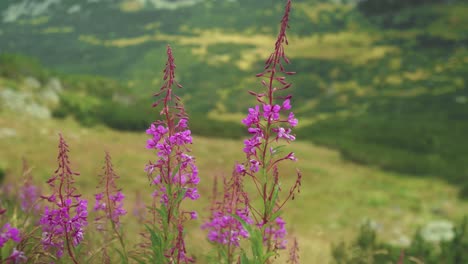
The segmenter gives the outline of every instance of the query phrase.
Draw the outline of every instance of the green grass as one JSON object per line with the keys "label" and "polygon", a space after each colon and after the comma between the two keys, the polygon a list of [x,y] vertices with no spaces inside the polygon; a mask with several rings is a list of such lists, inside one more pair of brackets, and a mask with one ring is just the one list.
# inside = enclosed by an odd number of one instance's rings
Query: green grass
{"label": "green grass", "polygon": [[[284,188],[294,181],[294,165],[303,171],[303,183],[300,194],[287,207],[285,215],[291,234],[298,237],[301,249],[302,263],[323,263],[330,259],[330,244],[353,237],[358,227],[367,217],[383,225],[379,235],[386,240],[395,239],[394,229],[400,229],[410,236],[416,227],[422,225],[428,220],[441,218],[458,219],[468,210],[468,203],[457,200],[457,193],[455,188],[440,180],[410,177],[404,174],[386,172],[375,168],[359,165],[343,160],[338,152],[321,147],[300,140],[291,145],[299,159],[297,163],[283,167]],[[135,198],[134,194],[138,191],[149,196],[151,191],[143,169],[146,161],[156,158],[154,154],[144,148],[147,136],[143,133],[130,133],[113,131],[103,127],[85,128],[71,119],[61,120],[36,120],[3,112],[0,116],[0,127],[16,129],[18,136],[0,140],[0,167],[5,167],[9,180],[20,174],[22,156],[27,158],[33,168],[36,182],[42,185],[46,191],[44,182],[56,168],[56,149],[59,131],[63,134],[71,148],[70,158],[73,168],[81,173],[77,180],[78,187],[87,199],[92,199],[104,157],[104,150],[109,150],[113,158],[115,168],[121,178],[119,183],[128,197],[126,208],[130,211]],[[208,198],[211,191],[213,178],[217,175],[229,175],[234,162],[243,160],[241,140],[214,139],[195,136],[192,153],[196,156],[201,176],[200,193],[204,195],[198,202],[187,202],[187,206],[196,208],[200,213],[202,219],[207,217]],[[201,221],[190,224],[188,239],[188,249],[197,254],[207,251],[208,244],[204,233],[197,228]],[[138,228],[134,218],[128,215],[124,220],[126,229],[133,231],[128,233],[127,238],[130,244],[137,240],[135,235]]]}

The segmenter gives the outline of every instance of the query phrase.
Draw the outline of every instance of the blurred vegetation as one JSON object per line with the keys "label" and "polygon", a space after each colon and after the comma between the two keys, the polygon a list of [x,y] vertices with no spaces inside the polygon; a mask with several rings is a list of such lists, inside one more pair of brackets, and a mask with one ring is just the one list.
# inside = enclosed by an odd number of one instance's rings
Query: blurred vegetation
{"label": "blurred vegetation", "polygon": [[49,76],[49,72],[42,66],[38,60],[33,58],[18,54],[12,54],[0,53],[0,76],[18,81],[27,76],[33,76],[37,78],[41,81],[45,81]]}
{"label": "blurred vegetation", "polygon": [[[11,54],[1,54],[0,59],[0,76],[19,81],[26,77],[34,77],[43,83],[55,76],[59,76],[63,86],[64,92],[60,93],[60,104],[51,112],[55,118],[64,118],[71,115],[82,124],[86,126],[91,126],[102,124],[118,130],[142,132],[146,130],[151,123],[158,118],[159,110],[151,107],[152,99],[136,99],[124,92],[129,88],[120,82],[112,79],[99,76],[63,74],[47,70],[35,60],[21,55]],[[191,129],[194,134],[206,136],[239,138],[244,134],[244,130],[240,123],[238,124],[229,121],[215,120],[210,119],[206,114],[190,114]]]}
{"label": "blurred vegetation", "polygon": [[453,238],[448,240],[442,240],[435,242],[425,240],[422,235],[420,230],[417,231],[408,247],[403,247],[389,244],[378,241],[376,229],[368,223],[361,226],[359,233],[353,242],[347,245],[344,241],[332,247],[332,255],[334,259],[334,263],[341,264],[389,263],[425,263],[429,264],[446,263],[464,263],[468,262],[468,251],[465,250],[468,246],[468,219],[466,216],[460,223],[453,228]]}
{"label": "blurred vegetation", "polygon": [[5,171],[1,166],[0,168],[0,184],[3,184],[5,176]]}

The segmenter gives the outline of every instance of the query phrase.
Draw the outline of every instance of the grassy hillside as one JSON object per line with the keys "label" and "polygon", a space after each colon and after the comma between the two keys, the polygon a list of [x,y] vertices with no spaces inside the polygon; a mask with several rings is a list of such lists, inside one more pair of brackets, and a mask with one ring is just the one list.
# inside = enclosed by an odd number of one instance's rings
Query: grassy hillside
{"label": "grassy hillside", "polygon": [[[357,227],[368,218],[380,226],[378,233],[384,241],[396,243],[403,237],[411,237],[415,228],[435,219],[459,219],[468,209],[468,203],[458,201],[455,188],[437,180],[412,178],[405,174],[391,173],[342,160],[338,152],[315,146],[307,142],[299,141],[291,145],[299,159],[295,165],[301,169],[304,176],[300,195],[289,204],[284,215],[289,225],[291,234],[299,238],[301,259],[303,263],[326,263],[330,258],[330,244],[352,238]],[[140,192],[146,200],[150,196],[151,188],[148,184],[146,175],[143,170],[145,163],[154,158],[154,154],[144,148],[146,136],[142,133],[117,132],[100,126],[93,128],[83,127],[71,119],[38,121],[29,117],[3,112],[0,116],[0,124],[2,135],[0,142],[0,166],[6,169],[7,179],[14,180],[20,174],[22,157],[26,158],[33,169],[34,181],[43,186],[43,191],[47,190],[45,182],[56,167],[56,149],[59,132],[63,133],[70,146],[72,167],[81,173],[77,180],[78,189],[90,200],[95,190],[104,157],[104,150],[110,151],[117,172],[121,177],[120,184],[128,198],[124,207],[131,213],[124,220],[124,229],[139,231],[135,218],[131,214],[136,192]],[[187,204],[199,210],[202,219],[207,217],[208,195],[211,191],[213,178],[217,175],[228,174],[234,161],[243,159],[241,140],[232,140],[195,137],[193,147],[193,153],[197,160],[201,176],[200,191],[203,195],[200,201]],[[208,247],[204,233],[197,227],[202,223],[200,219],[189,228],[187,248],[202,259]],[[288,182],[287,171],[293,175],[294,167],[285,167],[285,185],[295,180],[293,176]],[[137,239],[134,232],[128,234],[128,243],[133,244]],[[14,136],[3,133],[6,129],[16,131]],[[254,188],[248,184],[246,188]]]}

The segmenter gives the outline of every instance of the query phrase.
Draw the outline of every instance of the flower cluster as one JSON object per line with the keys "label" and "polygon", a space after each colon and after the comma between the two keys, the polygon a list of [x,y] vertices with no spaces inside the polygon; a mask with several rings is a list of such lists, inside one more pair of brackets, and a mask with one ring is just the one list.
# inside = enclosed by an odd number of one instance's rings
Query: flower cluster
{"label": "flower cluster", "polygon": [[51,196],[42,197],[52,204],[50,209],[47,205],[43,214],[40,220],[43,232],[41,241],[45,250],[52,249],[56,251],[56,256],[60,259],[63,255],[65,249],[74,263],[78,263],[71,248],[78,246],[83,239],[84,232],[84,228],[87,224],[87,200],[81,199],[79,194],[75,194],[74,180],[74,176],[80,174],[72,171],[68,155],[69,150],[66,142],[60,133],[59,140],[58,167],[54,174],[47,182],[53,191]]}
{"label": "flower cluster", "polygon": [[[20,233],[19,229],[13,227],[8,223],[6,223],[0,230],[0,249],[3,248],[6,243],[10,240],[11,240],[17,243],[21,242],[22,239]],[[20,251],[15,248],[13,248],[13,250],[9,257],[5,259],[1,259],[1,256],[0,258],[0,262],[5,261],[5,263],[24,263],[28,260],[24,252]],[[5,209],[0,209],[0,215],[3,215],[6,211]]]}
{"label": "flower cluster", "polygon": [[24,252],[20,251],[15,248],[14,248],[10,256],[6,259],[6,263],[12,263],[17,264],[22,263],[26,263],[28,259]]}
{"label": "flower cluster", "polygon": [[[208,239],[212,242],[224,245],[230,245],[239,246],[239,243],[242,238],[248,238],[249,234],[247,230],[243,227],[241,222],[237,218],[232,215],[226,214],[222,212],[215,212],[210,222],[203,225],[202,228],[209,230],[208,235]],[[252,225],[253,221],[250,219],[248,209],[244,207],[244,210],[236,210],[235,215],[247,223]]]}
{"label": "flower cluster", "polygon": [[[269,139],[271,139],[273,134],[275,135],[274,140],[277,141],[281,139],[285,140],[288,142],[293,141],[297,138],[292,133],[292,127],[294,127],[298,124],[298,120],[294,116],[294,112],[288,112],[287,117],[281,118],[281,113],[286,112],[291,109],[290,100],[289,98],[283,101],[282,106],[278,105],[269,105],[264,102],[262,109],[258,105],[253,108],[249,108],[249,112],[246,118],[241,121],[248,127],[248,132],[252,136],[244,141],[244,151],[249,161],[249,172],[254,173],[258,172],[260,166],[262,166],[264,152],[262,152],[266,145],[272,143]],[[285,157],[288,159],[294,160],[294,153],[290,153]],[[269,149],[271,155],[275,154],[273,149]],[[287,124],[286,127],[281,124]]]}
{"label": "flower cluster", "polygon": [[55,204],[59,207],[56,209],[50,209],[47,206],[43,215],[40,221],[43,230],[42,241],[45,250],[56,249],[56,254],[59,258],[63,256],[64,248],[69,242],[71,239],[71,244],[75,247],[80,244],[84,237],[84,232],[83,227],[87,225],[87,201],[79,198],[74,200],[70,198],[65,200],[62,205],[59,201]]}
{"label": "flower cluster", "polygon": [[24,211],[33,210],[31,211],[37,212],[41,209],[38,201],[41,195],[39,187],[33,184],[31,170],[27,164],[26,160],[23,160],[23,175],[24,181],[22,185],[19,190],[19,196],[21,208]]}
{"label": "flower cluster", "polygon": [[287,232],[285,227],[286,223],[281,217],[277,217],[274,222],[267,227],[265,229],[264,242],[266,242],[270,241],[270,242],[274,243],[274,247],[280,249],[285,249],[286,247],[287,242],[285,238],[286,238]]}
{"label": "flower cluster", "polygon": [[[187,129],[187,118],[182,118],[174,128],[174,133],[171,135],[168,127],[160,125],[151,124],[150,128],[145,132],[153,137],[147,141],[147,148],[158,150],[157,155],[159,158],[157,162],[148,164],[145,170],[151,175],[156,171],[157,175],[153,177],[152,182],[157,188],[153,195],[160,198],[160,202],[167,206],[169,198],[167,195],[167,184],[174,184],[180,186],[184,186],[185,192],[184,198],[188,198],[195,200],[200,198],[196,187],[190,187],[197,185],[200,180],[198,176],[198,170],[194,162],[194,158],[182,151],[188,151],[187,145],[192,143],[191,131]],[[175,164],[174,170],[178,167],[178,173],[168,173],[168,168]],[[172,164],[168,163],[172,160]]]}
{"label": "flower cluster", "polygon": [[106,217],[112,221],[112,222],[118,226],[120,225],[120,217],[126,214],[126,210],[123,207],[123,201],[125,197],[120,190],[114,194],[109,195],[107,202],[104,199],[104,193],[99,193],[95,195],[95,202],[94,211],[102,211],[106,213]]}
{"label": "flower cluster", "polygon": [[118,227],[120,224],[120,217],[126,214],[126,210],[123,209],[123,201],[125,197],[122,192],[118,189],[115,181],[119,178],[114,171],[112,163],[110,154],[106,151],[105,158],[105,164],[103,168],[104,172],[100,181],[99,187],[101,188],[101,191],[95,195],[95,202],[94,211],[98,212],[102,212],[105,214],[102,216],[98,216],[95,221],[98,222],[98,229],[103,229],[102,223],[99,223],[101,219],[105,218]]}
{"label": "flower cluster", "polygon": [[202,229],[208,230],[208,238],[211,242],[227,246],[227,255],[232,259],[235,247],[239,247],[239,243],[241,239],[248,238],[250,234],[248,232],[244,227],[242,221],[247,224],[253,224],[253,220],[251,219],[247,194],[243,190],[243,176],[238,171],[237,165],[234,170],[231,179],[224,178],[224,188],[223,192],[224,194],[221,201],[216,201],[217,193],[216,186],[213,192],[213,199],[214,199],[211,210],[212,211],[211,220],[202,225]]}
{"label": "flower cluster", "polygon": [[39,188],[31,183],[27,182],[29,183],[26,183],[20,187],[19,196],[21,204],[21,208],[24,212],[25,211],[32,209],[34,211],[39,211],[40,209],[40,205],[36,202],[40,196],[40,192]]}
{"label": "flower cluster", "polygon": [[0,231],[0,247],[1,249],[4,245],[6,243],[10,240],[14,241],[14,242],[18,243],[21,241],[20,232],[17,228],[12,227],[9,223],[6,223],[2,228]]}

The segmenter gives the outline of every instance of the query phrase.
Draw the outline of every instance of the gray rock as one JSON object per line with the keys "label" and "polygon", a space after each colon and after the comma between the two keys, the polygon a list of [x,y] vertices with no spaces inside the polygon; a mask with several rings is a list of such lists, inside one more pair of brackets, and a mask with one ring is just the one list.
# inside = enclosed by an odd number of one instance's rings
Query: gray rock
{"label": "gray rock", "polygon": [[399,235],[397,238],[391,241],[392,244],[398,246],[403,247],[407,247],[411,245],[411,240],[408,236],[404,235]]}
{"label": "gray rock", "polygon": [[57,78],[53,78],[49,79],[46,85],[46,88],[48,88],[57,93],[58,93],[62,92],[63,88],[63,87],[60,80]]}
{"label": "gray rock", "polygon": [[42,101],[48,105],[53,106],[59,105],[60,99],[58,95],[54,90],[50,89],[46,89],[40,93],[41,101]]}
{"label": "gray rock", "polygon": [[31,89],[37,89],[41,87],[41,83],[36,78],[32,77],[26,77],[23,82],[24,82],[24,85]]}
{"label": "gray rock", "polygon": [[3,17],[3,22],[7,23],[16,21],[18,19],[23,16],[39,16],[47,13],[52,5],[59,4],[61,0],[44,0],[40,1],[36,0],[20,0],[13,4],[9,5],[2,13]]}
{"label": "gray rock", "polygon": [[24,110],[25,113],[40,119],[47,119],[51,117],[51,111],[46,107],[40,105],[36,103],[31,103],[33,104],[28,104],[26,108]]}
{"label": "gray rock", "polygon": [[424,240],[428,242],[432,242],[437,243],[441,241],[449,241],[453,239],[455,234],[454,233],[454,229],[453,231],[454,226],[452,222],[445,220],[439,220],[437,221],[433,221],[428,223],[423,227],[421,231],[421,235]]}
{"label": "gray rock", "polygon": [[81,6],[77,4],[76,4],[72,6],[67,10],[68,15],[69,14],[71,14],[76,13],[81,11]]}
{"label": "gray rock", "polygon": [[16,91],[9,88],[5,88],[7,89],[0,91],[0,101],[2,102],[2,106],[6,108],[10,109],[14,111],[19,110],[21,110],[31,98],[31,95],[29,94],[17,92]]}
{"label": "gray rock", "polygon": [[0,100],[2,108],[4,107],[14,112],[20,113],[24,113],[38,118],[50,118],[51,114],[50,110],[45,106],[41,105],[34,101],[34,99],[31,93],[19,92],[15,91],[11,89],[7,89],[0,91]]}
{"label": "gray rock", "polygon": [[140,0],[138,1],[144,5],[148,5],[149,4],[153,6],[154,8],[159,9],[167,9],[172,10],[183,7],[188,7],[196,4],[200,2],[200,0],[181,0],[177,1],[161,0]]}

